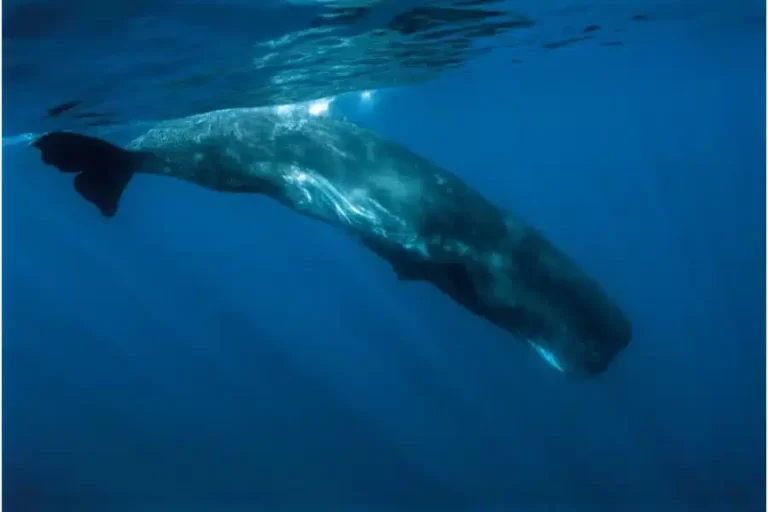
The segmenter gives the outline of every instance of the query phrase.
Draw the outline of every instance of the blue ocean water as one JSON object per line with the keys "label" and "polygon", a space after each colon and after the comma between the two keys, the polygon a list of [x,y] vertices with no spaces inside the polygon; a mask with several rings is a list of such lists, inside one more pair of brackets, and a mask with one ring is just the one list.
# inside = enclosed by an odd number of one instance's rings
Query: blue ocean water
{"label": "blue ocean water", "polygon": [[[351,88],[332,102],[328,115],[345,115],[453,171],[497,204],[520,213],[601,282],[625,310],[633,322],[633,341],[602,376],[580,381],[563,378],[505,333],[474,317],[426,284],[397,282],[388,266],[336,231],[256,196],[219,194],[179,181],[141,175],[132,182],[114,219],[103,219],[73,192],[69,178],[53,172],[23,142],[26,131],[49,129],[35,116],[63,100],[54,84],[30,92],[19,104],[4,100],[3,209],[3,500],[8,510],[379,510],[765,510],[765,35],[763,6],[745,3],[689,19],[676,9],[655,11],[604,42],[622,39],[622,45],[577,45],[517,55],[498,48],[429,81],[376,89],[366,102]],[[123,91],[108,100],[129,112],[152,86],[130,95]],[[118,124],[108,137],[126,143],[137,129]],[[37,45],[45,36],[27,31],[11,44]],[[4,62],[4,88],[11,79]]]}

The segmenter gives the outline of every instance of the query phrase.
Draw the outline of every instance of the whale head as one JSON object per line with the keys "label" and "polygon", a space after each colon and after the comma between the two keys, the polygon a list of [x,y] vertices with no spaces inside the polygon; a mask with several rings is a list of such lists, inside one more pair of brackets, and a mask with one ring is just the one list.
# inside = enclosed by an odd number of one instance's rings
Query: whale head
{"label": "whale head", "polygon": [[574,376],[592,376],[604,372],[619,353],[629,345],[632,337],[631,323],[619,306],[592,277],[588,275],[570,258],[558,250],[538,232],[531,229],[517,238],[507,257],[508,265],[499,267],[504,271],[494,273],[497,288],[508,291],[505,309],[497,315],[497,323],[526,341],[547,364],[558,371]]}

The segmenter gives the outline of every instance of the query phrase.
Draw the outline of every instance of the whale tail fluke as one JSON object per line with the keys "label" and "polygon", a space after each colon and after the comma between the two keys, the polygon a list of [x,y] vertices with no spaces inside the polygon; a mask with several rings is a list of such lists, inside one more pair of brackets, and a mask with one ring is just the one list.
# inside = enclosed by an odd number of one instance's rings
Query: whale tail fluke
{"label": "whale tail fluke", "polygon": [[105,217],[112,217],[116,214],[119,201],[124,190],[135,172],[150,154],[123,149],[104,140],[80,134],[58,131],[48,133],[35,140],[31,145],[41,151],[41,156],[44,163],[54,166],[64,173],[76,173],[74,184],[75,190],[85,199],[96,206]]}

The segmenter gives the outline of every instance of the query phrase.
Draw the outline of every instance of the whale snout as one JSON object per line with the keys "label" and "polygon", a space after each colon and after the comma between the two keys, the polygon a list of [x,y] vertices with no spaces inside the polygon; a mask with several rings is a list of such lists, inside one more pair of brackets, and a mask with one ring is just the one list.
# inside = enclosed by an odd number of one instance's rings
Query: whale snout
{"label": "whale snout", "polygon": [[616,324],[609,327],[597,338],[592,341],[593,348],[596,357],[585,358],[582,366],[584,374],[588,376],[597,375],[606,371],[610,364],[623,350],[629,346],[632,338],[632,332],[631,323],[625,318],[616,321]]}
{"label": "whale snout", "polygon": [[538,355],[550,366],[564,373],[578,377],[589,377],[604,373],[620,353],[629,346],[632,339],[632,327],[630,322],[618,307],[603,296],[600,300],[584,300],[577,302],[565,302],[560,304],[559,313],[549,317],[552,323],[546,323],[549,327],[540,331],[540,336],[526,339]]}
{"label": "whale snout", "polygon": [[604,373],[622,351],[628,347],[632,338],[632,327],[629,321],[617,307],[613,312],[609,313],[603,311],[590,322],[586,322],[587,329],[577,329],[573,332],[566,358],[570,372],[575,375],[588,377]]}

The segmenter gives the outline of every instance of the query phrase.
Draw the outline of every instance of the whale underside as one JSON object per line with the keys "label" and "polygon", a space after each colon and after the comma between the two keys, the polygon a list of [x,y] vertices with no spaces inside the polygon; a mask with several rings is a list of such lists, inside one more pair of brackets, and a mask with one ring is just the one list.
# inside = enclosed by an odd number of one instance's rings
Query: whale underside
{"label": "whale underside", "polygon": [[75,188],[81,196],[98,207],[105,216],[115,216],[121,194],[135,173],[159,174],[186,180],[213,190],[267,195],[297,212],[342,229],[388,263],[400,280],[429,282],[462,307],[524,341],[551,366],[567,374],[586,376],[602,373],[631,340],[631,323],[602,287],[540,233],[513,213],[498,208],[452,173],[405,148],[351,122],[331,116],[314,116],[301,109],[270,108],[221,110],[160,123],[124,148],[89,136],[65,132],[53,132],[42,136],[32,144],[41,151],[43,161],[75,176]]}

